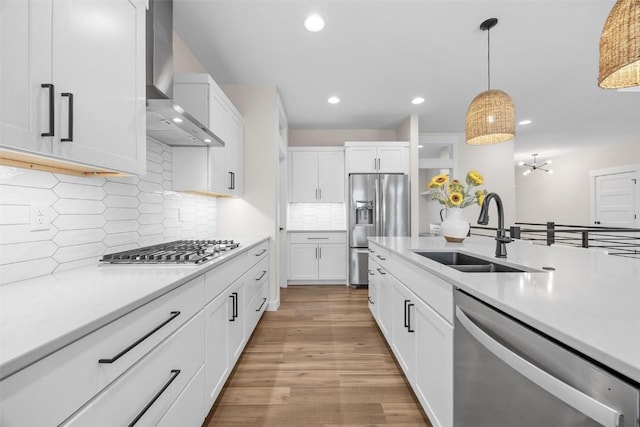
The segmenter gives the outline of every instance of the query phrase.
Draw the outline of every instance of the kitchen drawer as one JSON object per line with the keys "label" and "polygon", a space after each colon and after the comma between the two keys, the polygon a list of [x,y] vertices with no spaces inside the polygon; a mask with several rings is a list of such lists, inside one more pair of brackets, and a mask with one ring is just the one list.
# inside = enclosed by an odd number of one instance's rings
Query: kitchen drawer
{"label": "kitchen drawer", "polygon": [[265,241],[252,248],[247,251],[246,270],[248,270],[263,259],[268,257],[268,241]]}
{"label": "kitchen drawer", "polygon": [[453,286],[449,283],[408,262],[399,260],[392,258],[390,264],[386,267],[387,271],[395,277],[451,324],[453,324],[454,317]]}
{"label": "kitchen drawer", "polygon": [[204,316],[202,310],[197,315],[131,369],[114,382],[94,399],[63,424],[65,427],[76,426],[119,426],[128,425],[137,419],[136,426],[156,426],[160,420],[204,363]]}
{"label": "kitchen drawer", "polygon": [[390,257],[389,251],[385,249],[380,246],[373,244],[369,241],[369,254],[370,258],[372,258],[385,269],[388,268],[388,265]]}
{"label": "kitchen drawer", "polygon": [[[204,276],[200,277],[156,299],[7,378],[0,383],[0,395],[2,403],[0,426],[29,426],[58,425],[129,368],[195,314],[203,308]],[[111,363],[98,363],[102,359],[113,358],[150,333],[152,334]],[[33,402],[38,402],[38,411],[33,411]]]}
{"label": "kitchen drawer", "polygon": [[266,258],[264,258],[248,272],[245,277],[245,283],[246,301],[250,301],[263,284],[268,280],[268,264],[269,260]]}
{"label": "kitchen drawer", "polygon": [[247,336],[249,337],[253,331],[265,310],[266,310],[268,297],[268,282],[266,279],[254,297],[247,306],[247,321],[246,328]]}
{"label": "kitchen drawer", "polygon": [[200,427],[206,417],[205,406],[205,369],[203,365],[178,397],[177,399],[160,421],[157,427]]}
{"label": "kitchen drawer", "polygon": [[205,273],[205,304],[211,301],[225,289],[244,274],[246,271],[246,254],[242,254],[231,259]]}
{"label": "kitchen drawer", "polygon": [[289,235],[289,242],[294,244],[297,243],[315,243],[319,244],[326,243],[346,243],[346,232],[290,232]]}

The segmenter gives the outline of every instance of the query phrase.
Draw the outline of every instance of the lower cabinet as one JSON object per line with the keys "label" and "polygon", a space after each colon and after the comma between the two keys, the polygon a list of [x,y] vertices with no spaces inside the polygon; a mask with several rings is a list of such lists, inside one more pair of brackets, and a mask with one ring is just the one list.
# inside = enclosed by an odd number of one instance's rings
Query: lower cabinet
{"label": "lower cabinet", "polygon": [[346,236],[345,232],[332,232],[330,233],[290,233],[289,242],[289,271],[288,278],[290,282],[346,281],[346,261],[347,257]]}
{"label": "lower cabinet", "polygon": [[205,370],[203,365],[198,371],[191,381],[179,396],[171,407],[158,423],[158,427],[195,426],[202,424],[202,420],[206,418],[204,393],[205,385]]}
{"label": "lower cabinet", "polygon": [[[392,349],[397,360],[431,422],[434,427],[451,427],[453,423],[453,326],[448,319],[449,314],[448,305],[442,304],[443,296],[447,291],[442,285],[441,280],[424,271],[419,274],[413,271],[413,266],[390,254],[391,262],[384,269],[371,255],[369,259],[370,273],[370,297],[377,307],[373,307],[370,299],[370,308],[380,328]],[[434,306],[442,308],[444,312],[435,309]],[[452,294],[452,290],[449,286],[448,292]],[[435,297],[433,301],[429,300],[431,296]],[[375,290],[371,291],[372,283]]]}

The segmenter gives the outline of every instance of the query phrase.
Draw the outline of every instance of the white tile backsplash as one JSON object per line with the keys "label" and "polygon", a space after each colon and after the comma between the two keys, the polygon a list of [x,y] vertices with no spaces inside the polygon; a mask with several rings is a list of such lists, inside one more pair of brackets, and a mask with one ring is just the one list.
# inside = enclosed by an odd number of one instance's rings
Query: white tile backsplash
{"label": "white tile backsplash", "polygon": [[341,203],[290,203],[288,211],[288,230],[346,230],[345,209],[345,204]]}
{"label": "white tile backsplash", "polygon": [[[171,147],[148,139],[147,144],[147,174],[140,177],[89,178],[0,166],[0,285],[88,265],[95,265],[103,254],[179,239],[208,239],[217,237],[217,198],[172,192]],[[30,204],[35,202],[49,204],[51,229],[43,231],[30,231]]]}

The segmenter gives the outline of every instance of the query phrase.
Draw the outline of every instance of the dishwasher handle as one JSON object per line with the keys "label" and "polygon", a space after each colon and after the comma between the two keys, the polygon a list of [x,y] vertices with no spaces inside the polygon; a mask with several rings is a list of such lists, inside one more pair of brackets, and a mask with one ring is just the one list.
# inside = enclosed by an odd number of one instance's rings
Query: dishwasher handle
{"label": "dishwasher handle", "polygon": [[541,369],[505,347],[487,334],[470,319],[459,306],[456,306],[455,315],[465,329],[481,344],[497,357],[516,371],[543,389],[570,406],[591,418],[602,425],[608,427],[620,427],[622,414],[618,411],[572,387]]}

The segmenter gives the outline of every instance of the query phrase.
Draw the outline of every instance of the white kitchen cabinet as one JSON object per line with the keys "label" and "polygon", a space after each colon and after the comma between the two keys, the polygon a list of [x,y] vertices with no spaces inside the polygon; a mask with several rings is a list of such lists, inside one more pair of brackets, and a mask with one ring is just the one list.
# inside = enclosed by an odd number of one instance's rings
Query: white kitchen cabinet
{"label": "white kitchen cabinet", "polygon": [[243,189],[244,122],[240,114],[214,80],[207,74],[181,74],[174,77],[174,100],[195,118],[208,128],[224,143],[224,147],[174,147],[173,171],[174,179],[174,191],[198,191],[223,195],[242,196]]}
{"label": "white kitchen cabinet", "polygon": [[290,149],[290,168],[291,172],[290,187],[290,202],[299,203],[309,202],[344,203],[345,199],[344,162],[344,151],[340,149],[329,149],[323,150],[298,148],[300,149]]}
{"label": "white kitchen cabinet", "polygon": [[370,253],[369,260],[369,290],[373,284],[375,291],[375,307],[373,313],[379,326],[385,337],[390,337],[392,318],[392,283],[387,278],[388,274],[384,267],[379,264],[379,259],[373,257],[373,253]]}
{"label": "white kitchen cabinet", "polygon": [[204,393],[205,387],[205,370],[203,365],[166,413],[162,418],[156,427],[194,426],[200,426],[206,417]]}
{"label": "white kitchen cabinet", "polygon": [[146,172],[145,57],[145,3],[141,0],[96,1],[92,0],[4,0],[0,3],[1,11],[0,40],[2,53],[0,75],[2,121],[0,127],[2,157],[25,164],[50,164],[59,169],[104,172],[111,171],[138,174]]}
{"label": "white kitchen cabinet", "polygon": [[225,293],[220,295],[211,302],[205,308],[205,407],[208,412],[222,388],[232,368],[229,363],[228,324],[230,318],[229,313],[229,296]]}
{"label": "white kitchen cabinet", "polygon": [[406,377],[410,384],[413,385],[415,381],[416,353],[416,337],[415,306],[417,299],[409,290],[392,275],[388,275],[387,279],[392,285],[392,309],[393,321],[392,319],[391,345],[398,361],[403,370]]}
{"label": "white kitchen cabinet", "polygon": [[346,281],[346,232],[292,232],[289,238],[289,281],[297,283],[331,281]]}
{"label": "white kitchen cabinet", "polygon": [[409,174],[409,144],[406,142],[345,142],[346,173],[400,173]]}

